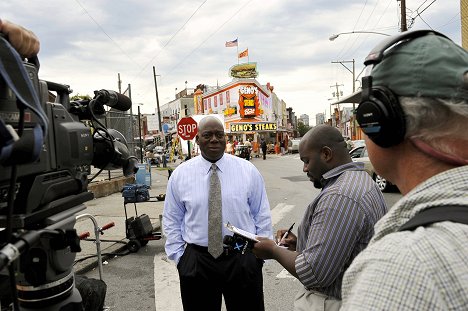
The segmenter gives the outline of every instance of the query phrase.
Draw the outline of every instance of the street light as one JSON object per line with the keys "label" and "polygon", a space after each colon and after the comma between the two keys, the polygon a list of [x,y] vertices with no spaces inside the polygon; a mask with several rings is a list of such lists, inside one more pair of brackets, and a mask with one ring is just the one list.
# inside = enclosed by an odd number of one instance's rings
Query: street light
{"label": "street light", "polygon": [[363,33],[366,34],[377,34],[387,36],[391,36],[388,34],[379,32],[369,31],[353,31],[349,32],[343,32],[336,34],[331,35],[329,38],[330,41],[332,41],[339,37],[340,35],[347,34]]}

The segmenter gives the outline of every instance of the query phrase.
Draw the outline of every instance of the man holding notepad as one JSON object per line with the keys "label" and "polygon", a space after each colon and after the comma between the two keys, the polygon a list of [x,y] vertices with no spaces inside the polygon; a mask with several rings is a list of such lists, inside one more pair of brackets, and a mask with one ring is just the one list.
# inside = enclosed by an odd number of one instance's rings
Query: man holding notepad
{"label": "man holding notepad", "polygon": [[296,296],[293,310],[338,310],[341,304],[341,285],[344,272],[358,253],[366,247],[374,232],[373,225],[386,213],[387,208],[381,192],[368,174],[364,171],[362,163],[352,162],[342,136],[337,129],[327,125],[321,125],[313,128],[302,138],[299,147],[300,157],[304,164],[303,169],[316,188],[322,189],[320,193],[310,204],[299,227],[297,236],[291,232],[293,226],[288,230],[278,230],[275,241],[258,236],[259,242],[254,244],[253,253],[258,257],[264,259],[275,259],[305,286]]}

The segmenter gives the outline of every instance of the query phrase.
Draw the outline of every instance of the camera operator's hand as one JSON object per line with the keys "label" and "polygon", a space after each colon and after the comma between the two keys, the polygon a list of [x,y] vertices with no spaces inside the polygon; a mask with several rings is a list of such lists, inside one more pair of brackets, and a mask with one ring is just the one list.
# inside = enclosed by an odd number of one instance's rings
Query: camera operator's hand
{"label": "camera operator's hand", "polygon": [[298,237],[291,232],[288,233],[287,237],[283,239],[284,234],[289,230],[285,229],[282,229],[277,231],[276,236],[276,240],[280,245],[288,248],[289,250],[294,251],[296,250],[297,238]]}
{"label": "camera operator's hand", "polygon": [[26,57],[31,57],[37,55],[40,49],[40,43],[38,39],[35,34],[31,31],[21,26],[15,24],[6,20],[0,20],[0,33],[3,33],[7,38],[10,43],[18,52],[21,56]]}

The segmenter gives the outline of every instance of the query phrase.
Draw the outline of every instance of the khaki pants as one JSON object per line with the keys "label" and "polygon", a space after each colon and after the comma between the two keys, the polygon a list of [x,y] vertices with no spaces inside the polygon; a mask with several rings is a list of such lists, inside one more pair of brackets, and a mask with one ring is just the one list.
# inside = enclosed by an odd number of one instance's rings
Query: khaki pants
{"label": "khaki pants", "polygon": [[298,293],[295,298],[294,305],[294,311],[338,311],[341,305],[341,301],[321,293],[313,291],[310,291],[304,288],[302,288]]}

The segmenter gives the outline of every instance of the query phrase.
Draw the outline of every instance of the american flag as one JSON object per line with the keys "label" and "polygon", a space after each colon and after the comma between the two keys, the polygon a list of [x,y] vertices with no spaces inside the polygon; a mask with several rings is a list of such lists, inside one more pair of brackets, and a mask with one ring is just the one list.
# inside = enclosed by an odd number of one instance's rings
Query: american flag
{"label": "american flag", "polygon": [[238,40],[236,37],[236,39],[232,41],[228,41],[225,43],[225,47],[231,47],[238,46]]}

